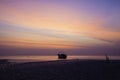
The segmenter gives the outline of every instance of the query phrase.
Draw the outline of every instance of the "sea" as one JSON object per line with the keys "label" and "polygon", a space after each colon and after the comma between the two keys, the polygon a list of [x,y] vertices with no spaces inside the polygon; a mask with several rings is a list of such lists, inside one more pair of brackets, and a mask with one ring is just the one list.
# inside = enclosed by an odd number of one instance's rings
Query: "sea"
{"label": "sea", "polygon": [[[19,63],[32,62],[36,62],[39,61],[37,62],[42,61],[50,61],[61,60],[63,59],[58,59],[58,56],[56,55],[17,55],[13,56],[0,56],[0,59],[7,59],[9,62],[14,63]],[[92,56],[94,55],[90,56],[92,55],[87,56],[79,55],[71,55],[69,56],[68,56],[66,60],[71,60],[75,59],[82,60],[104,60],[107,58],[104,56]],[[120,60],[120,56],[109,56],[109,59],[112,60]]]}

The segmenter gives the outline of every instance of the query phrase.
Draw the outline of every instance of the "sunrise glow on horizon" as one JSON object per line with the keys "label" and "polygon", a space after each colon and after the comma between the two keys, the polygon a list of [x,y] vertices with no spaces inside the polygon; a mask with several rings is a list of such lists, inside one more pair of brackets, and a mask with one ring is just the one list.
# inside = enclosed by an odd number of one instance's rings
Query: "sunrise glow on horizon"
{"label": "sunrise glow on horizon", "polygon": [[112,49],[112,48],[118,50],[120,39],[120,4],[119,6],[120,2],[119,0],[0,0],[0,47],[8,48],[15,48],[20,49],[18,48],[43,49],[70,49],[74,50],[90,49],[90,48],[94,49],[97,47],[106,47]]}

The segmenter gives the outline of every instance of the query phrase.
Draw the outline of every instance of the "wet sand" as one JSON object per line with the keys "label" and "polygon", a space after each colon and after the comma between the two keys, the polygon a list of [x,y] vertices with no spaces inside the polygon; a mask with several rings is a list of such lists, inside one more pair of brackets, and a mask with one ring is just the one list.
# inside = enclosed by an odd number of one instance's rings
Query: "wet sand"
{"label": "wet sand", "polygon": [[109,63],[103,60],[62,60],[60,61],[54,61],[36,62],[25,63],[17,64],[0,64],[0,80],[120,80],[120,61],[116,60],[112,61]]}

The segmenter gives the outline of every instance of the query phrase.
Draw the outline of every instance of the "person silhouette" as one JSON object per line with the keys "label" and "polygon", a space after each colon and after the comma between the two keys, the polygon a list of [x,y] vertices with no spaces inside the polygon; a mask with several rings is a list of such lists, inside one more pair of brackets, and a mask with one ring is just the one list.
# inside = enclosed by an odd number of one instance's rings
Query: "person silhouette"
{"label": "person silhouette", "polygon": [[108,62],[109,64],[110,60],[109,57],[106,53],[105,55],[107,64]]}

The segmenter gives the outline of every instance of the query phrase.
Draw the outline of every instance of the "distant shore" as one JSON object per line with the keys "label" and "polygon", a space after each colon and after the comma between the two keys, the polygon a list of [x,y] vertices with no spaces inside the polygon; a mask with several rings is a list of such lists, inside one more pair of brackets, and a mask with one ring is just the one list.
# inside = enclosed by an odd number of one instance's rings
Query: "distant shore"
{"label": "distant shore", "polygon": [[120,80],[120,60],[111,60],[109,63],[104,60],[83,60],[76,59],[72,60],[62,60],[50,61],[32,62],[16,64],[9,64],[11,63],[4,65],[0,65],[0,80]]}

